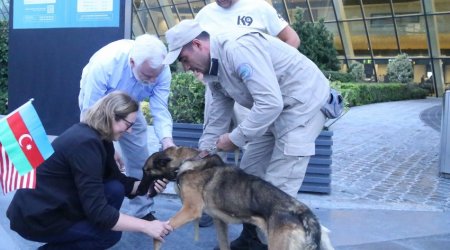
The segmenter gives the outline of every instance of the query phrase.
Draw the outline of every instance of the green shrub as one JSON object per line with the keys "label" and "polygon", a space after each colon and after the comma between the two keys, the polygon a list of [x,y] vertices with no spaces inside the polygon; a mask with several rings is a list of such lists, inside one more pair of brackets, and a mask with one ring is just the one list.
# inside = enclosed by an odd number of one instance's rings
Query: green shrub
{"label": "green shrub", "polygon": [[413,68],[411,60],[409,59],[407,54],[404,53],[399,55],[394,59],[389,61],[387,69],[387,76],[389,81],[392,82],[411,83],[413,79]]}
{"label": "green shrub", "polygon": [[187,123],[198,123],[202,124],[204,115],[204,105],[205,86],[199,81],[195,77],[192,73],[179,72],[173,75],[171,85],[171,91],[169,99],[169,111],[171,112],[174,122]]}
{"label": "green shrub", "polygon": [[[195,76],[191,73],[180,72],[172,74],[171,89],[169,97],[169,110],[172,116],[174,122],[183,123],[196,123],[201,124],[203,123],[204,99],[205,88],[203,84],[195,78]],[[148,124],[152,124],[152,117],[147,102],[143,102],[141,107]]]}
{"label": "green shrub", "polygon": [[331,82],[335,81],[344,82],[351,82],[355,81],[355,79],[352,74],[336,71],[322,71],[323,73]]}
{"label": "green shrub", "polygon": [[353,76],[353,78],[357,81],[363,81],[365,77],[364,69],[364,65],[361,63],[357,61],[355,61],[351,63],[349,67],[349,74]]}
{"label": "green shrub", "polygon": [[151,114],[151,112],[149,108],[149,102],[146,100],[141,102],[141,109],[144,116],[148,125],[154,124],[153,123],[153,118]]}
{"label": "green shrub", "polygon": [[8,22],[4,21],[0,21],[0,114],[6,114],[7,110],[8,90]]}
{"label": "green shrub", "polygon": [[339,90],[340,90],[345,99],[346,103],[350,106],[357,106],[366,104],[383,102],[404,100],[413,99],[422,99],[429,95],[427,91],[413,84],[393,83],[335,83],[334,86]]}
{"label": "green shrub", "polygon": [[[338,81],[332,81],[331,86],[341,92],[344,98],[346,109],[349,107],[363,105],[373,103],[414,99],[423,99],[428,95],[428,91],[421,88],[414,84],[392,83],[353,83],[351,82],[345,83]],[[169,100],[169,111],[171,112],[174,122],[187,123],[194,123],[203,124],[204,98],[204,85],[196,79],[192,73],[174,73],[172,78],[171,89]],[[148,109],[148,105],[145,103],[141,106],[148,123],[152,123],[151,115]]]}
{"label": "green shrub", "polygon": [[298,49],[300,52],[310,59],[322,70],[330,70],[335,71],[340,69],[340,62],[337,57],[338,53],[334,46],[333,33],[326,28],[323,18],[316,23],[306,22],[303,18],[304,9],[298,8],[295,11],[295,20],[292,25],[292,27],[300,37],[301,41],[300,47]]}

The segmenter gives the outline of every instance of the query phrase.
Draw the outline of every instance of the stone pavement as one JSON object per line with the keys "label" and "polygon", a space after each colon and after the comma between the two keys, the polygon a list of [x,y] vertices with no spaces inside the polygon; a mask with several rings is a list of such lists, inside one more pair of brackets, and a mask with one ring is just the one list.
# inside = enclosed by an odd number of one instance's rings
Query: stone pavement
{"label": "stone pavement", "polygon": [[[413,100],[366,105],[352,108],[340,119],[329,128],[334,131],[334,136],[331,193],[326,195],[299,193],[297,198],[310,206],[317,215],[323,225],[327,226],[332,232],[330,236],[333,244],[338,250],[405,249],[450,249],[450,203],[449,199],[450,179],[439,178],[440,122],[442,98],[429,98],[422,100]],[[212,249],[216,244],[214,228],[200,228],[200,241],[193,241],[193,225],[189,224],[170,234],[162,249]],[[0,196],[0,236],[1,240],[0,249],[35,249],[39,244],[25,241],[9,229],[9,224],[4,215],[12,195]],[[157,217],[163,220],[170,218],[181,206],[179,199],[173,194],[173,188],[168,188],[165,193],[157,197],[155,208]],[[113,249],[151,249],[152,244],[149,238],[137,233],[124,233],[123,238]],[[229,230],[230,238],[235,238],[240,232],[240,225],[232,225]]]}
{"label": "stone pavement", "polygon": [[[334,136],[332,174],[332,194],[321,197],[314,195],[298,195],[303,200],[311,200],[312,206],[335,208],[384,208],[404,210],[446,211],[450,210],[450,179],[439,178],[440,132],[436,130],[440,128],[440,114],[435,110],[440,110],[442,106],[442,98],[430,98],[428,99],[381,103],[354,107],[338,121],[331,126]],[[433,123],[433,127],[428,126]]]}

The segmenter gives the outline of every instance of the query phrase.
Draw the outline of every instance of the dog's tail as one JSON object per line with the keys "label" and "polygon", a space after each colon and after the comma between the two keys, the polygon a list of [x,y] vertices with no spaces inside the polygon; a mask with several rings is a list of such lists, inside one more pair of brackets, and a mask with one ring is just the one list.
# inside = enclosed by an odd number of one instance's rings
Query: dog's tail
{"label": "dog's tail", "polygon": [[321,240],[320,249],[323,250],[334,250],[334,248],[331,243],[329,236],[330,230],[322,225],[321,226]]}
{"label": "dog's tail", "polygon": [[307,209],[308,210],[304,210],[300,213],[296,213],[303,226],[305,235],[305,241],[304,243],[305,245],[303,249],[313,250],[317,250],[321,249],[321,226],[318,220],[311,210]]}

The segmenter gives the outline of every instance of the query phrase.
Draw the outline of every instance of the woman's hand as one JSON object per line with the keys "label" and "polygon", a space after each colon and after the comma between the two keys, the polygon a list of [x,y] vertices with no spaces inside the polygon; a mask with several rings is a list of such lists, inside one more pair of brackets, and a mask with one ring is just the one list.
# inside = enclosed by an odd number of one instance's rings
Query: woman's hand
{"label": "woman's hand", "polygon": [[156,180],[154,184],[154,189],[158,194],[163,192],[166,188],[169,181],[168,180],[164,178],[165,179],[159,180],[161,179]]}
{"label": "woman's hand", "polygon": [[172,232],[173,230],[168,221],[163,222],[158,220],[153,220],[155,221],[150,221],[150,226],[145,227],[144,232],[145,233],[153,238],[158,240],[162,242],[164,242],[164,238]]}
{"label": "woman's hand", "polygon": [[148,195],[149,197],[153,197],[160,193],[161,193],[165,190],[167,186],[168,180],[164,178],[164,179],[161,180],[159,179],[153,182],[155,183],[151,186],[150,187],[148,191]]}
{"label": "woman's hand", "polygon": [[120,213],[119,219],[112,229],[112,230],[117,231],[141,232],[157,240],[164,242],[164,238],[174,229],[170,226],[169,221],[164,222],[157,220],[149,221],[137,218],[126,214]]}

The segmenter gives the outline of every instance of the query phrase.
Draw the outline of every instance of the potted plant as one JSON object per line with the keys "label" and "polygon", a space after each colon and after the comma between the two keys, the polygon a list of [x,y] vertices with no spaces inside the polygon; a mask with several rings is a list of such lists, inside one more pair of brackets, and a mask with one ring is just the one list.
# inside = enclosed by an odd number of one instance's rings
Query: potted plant
{"label": "potted plant", "polygon": [[203,84],[195,78],[194,74],[188,72],[173,73],[171,85],[171,92],[169,98],[169,108],[174,122],[173,127],[173,137],[176,144],[181,146],[198,147],[198,141],[203,131],[204,103],[204,98],[205,88]]}

